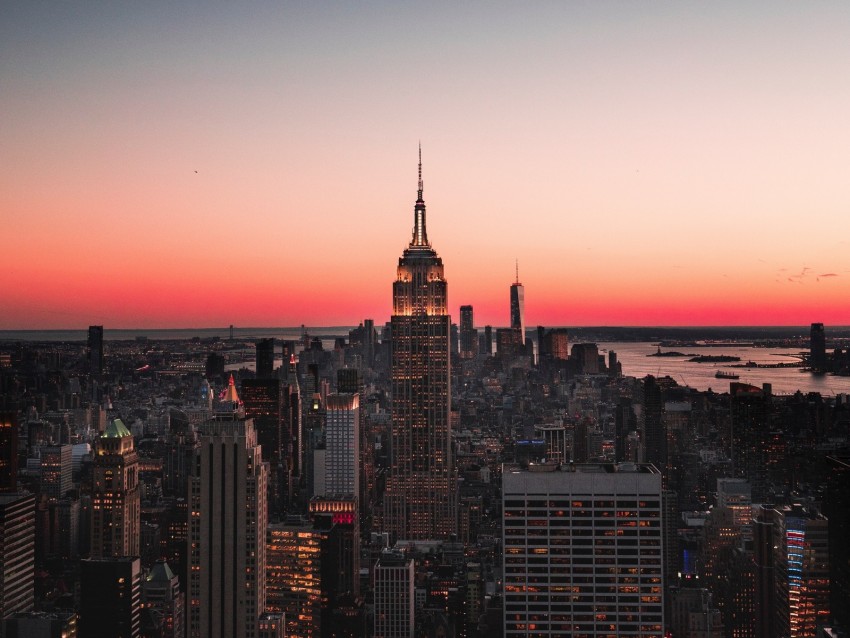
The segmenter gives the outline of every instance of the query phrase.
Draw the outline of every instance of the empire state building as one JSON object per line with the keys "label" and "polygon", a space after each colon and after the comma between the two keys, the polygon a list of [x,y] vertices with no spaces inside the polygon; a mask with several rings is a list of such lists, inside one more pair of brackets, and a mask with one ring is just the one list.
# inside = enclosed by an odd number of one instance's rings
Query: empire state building
{"label": "empire state building", "polygon": [[451,451],[450,420],[450,318],[447,307],[447,287],[442,262],[427,238],[420,149],[418,196],[414,209],[414,224],[410,243],[399,260],[396,280],[393,284],[393,314],[391,318],[392,356],[391,362],[392,390],[391,464],[384,496],[384,527],[397,539],[421,540],[445,538],[456,530],[456,493]]}

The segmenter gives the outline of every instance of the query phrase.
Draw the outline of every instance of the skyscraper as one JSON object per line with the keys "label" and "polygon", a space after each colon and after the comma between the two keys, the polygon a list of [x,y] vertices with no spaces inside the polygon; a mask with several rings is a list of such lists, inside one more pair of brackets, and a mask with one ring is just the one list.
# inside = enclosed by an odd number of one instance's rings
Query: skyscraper
{"label": "skyscraper", "polygon": [[266,467],[263,463],[252,421],[244,419],[244,412],[231,410],[219,412],[199,427],[200,441],[194,475],[191,480],[189,527],[190,541],[189,612],[189,636],[196,638],[234,638],[256,636],[258,619],[265,609],[265,565],[266,555],[265,532],[267,518]]}
{"label": "skyscraper", "polygon": [[266,569],[267,607],[269,611],[286,614],[287,635],[302,638],[313,638],[321,635],[321,618],[323,591],[323,572],[329,571],[322,561],[323,534],[305,519],[290,516],[286,522],[268,525],[266,533],[267,553]]}
{"label": "skyscraper", "polygon": [[778,507],[772,512],[775,523],[773,540],[774,546],[776,624],[774,628],[779,636],[786,636],[790,638],[815,638],[818,627],[828,622],[830,617],[829,596],[829,546],[828,521],[822,515],[798,505]]}
{"label": "skyscraper", "polygon": [[332,394],[328,396],[325,415],[326,419],[325,435],[326,445],[324,491],[326,495],[359,497],[360,459],[360,419],[359,394]]}
{"label": "skyscraper", "polygon": [[61,499],[73,487],[72,474],[72,446],[69,444],[42,446],[40,464],[41,475],[40,482],[40,493],[53,500]]}
{"label": "skyscraper", "polygon": [[556,469],[555,464],[528,467],[505,466],[503,471],[504,615],[504,636],[634,636],[661,638],[663,625],[662,485],[660,473],[651,465],[618,464],[577,464],[567,469]]}
{"label": "skyscraper", "polygon": [[6,617],[15,613],[32,611],[34,606],[35,542],[35,501],[33,495],[25,492],[0,494],[0,625]]}
{"label": "skyscraper", "polygon": [[90,377],[90,396],[92,401],[96,402],[100,400],[101,383],[102,382],[104,358],[103,353],[103,337],[104,333],[103,326],[93,326],[88,328],[87,349],[88,369]]}
{"label": "skyscraper", "polygon": [[447,303],[447,287],[442,262],[428,240],[426,230],[426,210],[423,194],[420,150],[418,196],[414,209],[414,224],[411,242],[399,260],[393,294],[391,377],[392,402],[391,415],[391,459],[384,499],[385,528],[397,539],[446,538],[456,527],[456,499],[450,441],[450,320]]}
{"label": "skyscraper", "polygon": [[515,338],[520,346],[524,346],[525,342],[525,326],[524,303],[524,286],[519,282],[518,273],[518,264],[517,262],[516,276],[516,280],[511,286],[510,291],[511,329],[515,334]]}
{"label": "skyscraper", "polygon": [[812,323],[810,333],[810,366],[813,371],[818,372],[822,372],[826,371],[827,363],[825,334],[823,323]]}
{"label": "skyscraper", "polygon": [[270,515],[282,513],[288,499],[284,498],[285,476],[282,455],[284,428],[284,393],[288,394],[288,387],[278,378],[259,378],[242,380],[241,393],[246,418],[253,420],[258,443],[261,447],[263,461],[268,463],[270,468],[268,486],[269,499],[268,503]]}
{"label": "skyscraper", "polygon": [[16,412],[0,412],[0,493],[7,492],[15,492],[17,488],[18,454],[18,421]]}
{"label": "skyscraper", "polygon": [[469,305],[460,306],[460,354],[461,358],[473,358],[478,349],[478,342],[477,333],[474,327],[473,316],[473,307]]}
{"label": "skyscraper", "polygon": [[133,436],[118,418],[112,420],[98,440],[94,463],[93,474],[91,558],[138,556],[140,544],[140,495],[138,461]]}
{"label": "skyscraper", "polygon": [[403,553],[386,549],[382,554],[374,570],[374,587],[375,621],[373,636],[377,638],[413,638],[415,625],[414,568],[413,559],[405,557]]}
{"label": "skyscraper", "polygon": [[80,611],[79,634],[81,638],[136,638],[140,637],[141,566],[139,558],[129,557],[116,558],[88,559],[80,562]]}
{"label": "skyscraper", "polygon": [[274,338],[264,338],[256,342],[256,379],[269,379],[273,377],[274,373],[274,346],[275,342]]}

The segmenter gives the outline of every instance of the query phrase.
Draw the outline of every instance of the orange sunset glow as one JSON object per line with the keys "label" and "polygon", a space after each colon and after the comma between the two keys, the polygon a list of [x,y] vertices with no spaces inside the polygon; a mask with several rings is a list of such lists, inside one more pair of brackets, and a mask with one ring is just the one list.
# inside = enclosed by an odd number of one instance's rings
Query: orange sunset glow
{"label": "orange sunset glow", "polygon": [[410,240],[416,194],[417,144],[421,138],[429,239],[444,261],[452,318],[462,304],[474,305],[476,324],[508,324],[508,291],[518,259],[529,325],[850,325],[850,167],[849,86],[845,77],[850,45],[850,7],[838,3],[722,4],[556,3],[535,5],[395,5],[256,6],[247,12],[227,5],[66,4],[6,3],[0,10],[0,216],[4,230],[1,329],[79,328],[92,324],[121,327],[352,325],[369,316],[381,325],[390,315],[397,257]]}

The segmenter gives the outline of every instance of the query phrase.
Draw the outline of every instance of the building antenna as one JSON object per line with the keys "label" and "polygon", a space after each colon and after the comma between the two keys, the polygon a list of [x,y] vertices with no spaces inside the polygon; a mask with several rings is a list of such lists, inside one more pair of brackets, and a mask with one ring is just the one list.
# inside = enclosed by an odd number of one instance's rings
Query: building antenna
{"label": "building antenna", "polygon": [[516,284],[519,285],[518,268],[518,257],[516,260]]}
{"label": "building antenna", "polygon": [[419,152],[418,175],[418,201],[423,201],[423,191],[422,168],[422,160],[421,143],[421,139],[419,142]]}

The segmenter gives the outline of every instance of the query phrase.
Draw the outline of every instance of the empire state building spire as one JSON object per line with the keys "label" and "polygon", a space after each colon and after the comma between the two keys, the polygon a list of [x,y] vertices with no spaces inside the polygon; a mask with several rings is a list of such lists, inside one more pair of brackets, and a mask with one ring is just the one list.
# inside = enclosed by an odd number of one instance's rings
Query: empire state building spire
{"label": "empire state building spire", "polygon": [[452,458],[450,410],[451,400],[450,344],[451,318],[448,312],[447,287],[442,260],[431,246],[426,235],[420,148],[418,194],[412,240],[399,259],[393,289],[393,312],[391,318],[391,429],[390,460],[382,504],[384,527],[393,540],[447,539],[456,531],[457,511],[457,479]]}
{"label": "empire state building spire", "polygon": [[419,148],[418,181],[418,195],[414,211],[415,218],[414,221],[413,235],[411,243],[411,247],[430,247],[427,237],[425,216],[426,212],[423,196],[422,164],[421,153],[421,142]]}

